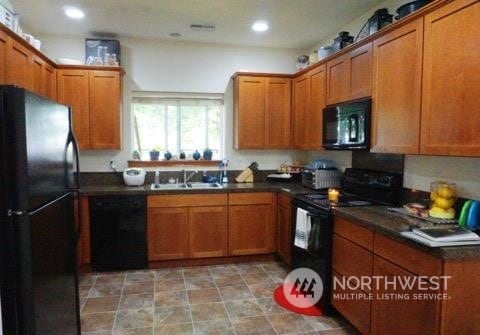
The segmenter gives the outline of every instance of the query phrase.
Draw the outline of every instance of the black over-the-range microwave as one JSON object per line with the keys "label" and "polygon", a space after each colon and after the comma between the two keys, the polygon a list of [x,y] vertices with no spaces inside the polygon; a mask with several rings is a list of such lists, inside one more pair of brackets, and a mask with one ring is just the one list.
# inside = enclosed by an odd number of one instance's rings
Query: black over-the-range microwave
{"label": "black over-the-range microwave", "polygon": [[334,105],[330,105],[323,109],[323,131],[322,146],[327,149],[347,150],[356,149],[368,149],[370,140],[371,104],[371,97],[342,103]]}

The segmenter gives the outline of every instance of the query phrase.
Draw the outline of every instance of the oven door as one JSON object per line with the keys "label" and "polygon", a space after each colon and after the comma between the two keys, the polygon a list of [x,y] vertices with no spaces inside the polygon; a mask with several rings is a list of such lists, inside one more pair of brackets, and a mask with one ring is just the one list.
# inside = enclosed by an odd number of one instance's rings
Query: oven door
{"label": "oven door", "polygon": [[327,211],[312,207],[312,206],[294,201],[293,205],[294,231],[296,231],[297,208],[300,208],[306,211],[310,222],[311,227],[307,237],[308,244],[306,250],[295,245],[293,240],[292,268],[306,267],[316,271],[321,275],[325,272],[327,264],[330,262],[331,256],[332,226],[332,221],[331,214]]}
{"label": "oven door", "polygon": [[293,269],[304,267],[311,269],[318,273],[322,279],[324,287],[321,303],[325,313],[331,313],[330,295],[331,289],[331,270],[332,248],[333,222],[331,213],[327,210],[316,208],[297,199],[294,199],[292,208],[294,221],[293,228],[295,233],[297,225],[296,219],[297,209],[300,208],[307,211],[311,227],[308,237],[308,244],[306,249],[297,247],[292,239],[292,258],[291,265]]}

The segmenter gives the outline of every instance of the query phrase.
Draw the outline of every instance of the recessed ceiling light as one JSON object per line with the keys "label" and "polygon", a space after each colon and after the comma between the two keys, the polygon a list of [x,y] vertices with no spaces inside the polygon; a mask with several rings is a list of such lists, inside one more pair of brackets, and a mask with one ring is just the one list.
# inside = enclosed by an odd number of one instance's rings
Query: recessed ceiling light
{"label": "recessed ceiling light", "polygon": [[177,38],[181,37],[181,34],[176,32],[172,32],[174,33],[170,33],[169,36],[173,38]]}
{"label": "recessed ceiling light", "polygon": [[252,30],[254,30],[256,32],[263,32],[269,29],[268,23],[265,21],[256,21],[252,26]]}
{"label": "recessed ceiling light", "polygon": [[71,18],[76,19],[80,19],[84,17],[85,15],[83,11],[75,7],[67,6],[68,7],[64,7],[64,9],[65,15]]}

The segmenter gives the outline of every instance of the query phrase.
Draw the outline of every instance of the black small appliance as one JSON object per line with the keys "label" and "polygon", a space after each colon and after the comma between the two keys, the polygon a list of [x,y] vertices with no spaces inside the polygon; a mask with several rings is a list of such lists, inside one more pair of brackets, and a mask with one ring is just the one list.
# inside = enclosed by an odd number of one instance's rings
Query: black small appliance
{"label": "black small appliance", "polygon": [[371,98],[365,98],[328,106],[323,109],[323,131],[322,146],[327,149],[345,150],[360,149],[369,149],[370,132]]}

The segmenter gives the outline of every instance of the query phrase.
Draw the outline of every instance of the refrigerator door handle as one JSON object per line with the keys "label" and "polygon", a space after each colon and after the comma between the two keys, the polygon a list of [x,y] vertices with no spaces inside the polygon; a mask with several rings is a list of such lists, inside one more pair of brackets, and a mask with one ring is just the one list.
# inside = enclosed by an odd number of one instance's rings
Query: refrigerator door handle
{"label": "refrigerator door handle", "polygon": [[80,184],[79,155],[79,149],[77,140],[73,132],[70,132],[71,144],[72,142],[74,152],[75,160],[75,170],[74,174],[75,178],[75,188],[78,189],[80,188]]}
{"label": "refrigerator door handle", "polygon": [[26,214],[28,212],[24,211],[20,211],[9,209],[8,208],[7,215],[8,217],[15,216],[21,216]]}

